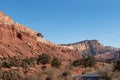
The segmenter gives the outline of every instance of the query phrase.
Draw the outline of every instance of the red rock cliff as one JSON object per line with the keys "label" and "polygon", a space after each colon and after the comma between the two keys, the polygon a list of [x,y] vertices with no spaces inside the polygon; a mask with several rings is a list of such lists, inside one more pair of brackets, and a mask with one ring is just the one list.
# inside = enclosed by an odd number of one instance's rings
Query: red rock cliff
{"label": "red rock cliff", "polygon": [[105,47],[96,40],[88,40],[72,44],[62,45],[53,44],[53,43],[41,37],[39,37],[37,36],[37,32],[33,31],[32,29],[28,28],[23,25],[16,23],[9,17],[4,14],[5,13],[0,12],[0,57],[11,57],[15,56],[28,57],[34,57],[40,55],[42,53],[47,53],[51,55],[51,56],[55,56],[59,57],[63,59],[71,59],[80,58],[80,57],[88,55],[88,54],[93,55],[102,54],[107,52]]}
{"label": "red rock cliff", "polygon": [[36,32],[32,30],[31,29],[19,24],[14,22],[11,18],[5,15],[4,13],[0,12],[0,57],[11,57],[16,56],[27,57],[36,56],[42,53],[47,53],[51,55],[52,56],[56,56],[60,57],[64,59],[73,58],[73,56],[75,52],[75,50],[72,50],[61,47],[58,45],[54,44],[49,41],[42,38],[43,37],[38,37]]}

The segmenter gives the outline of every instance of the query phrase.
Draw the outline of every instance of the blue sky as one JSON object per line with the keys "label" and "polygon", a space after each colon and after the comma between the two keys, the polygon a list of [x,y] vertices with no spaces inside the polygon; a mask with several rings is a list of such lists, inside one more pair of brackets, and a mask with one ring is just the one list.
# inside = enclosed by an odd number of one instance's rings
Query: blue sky
{"label": "blue sky", "polygon": [[0,0],[0,10],[7,14],[17,22],[29,27],[38,32],[41,32],[44,36],[47,39],[55,43],[70,43],[77,42],[88,39],[92,40],[93,39],[97,39],[103,44],[107,46],[109,46],[120,47],[120,0]]}

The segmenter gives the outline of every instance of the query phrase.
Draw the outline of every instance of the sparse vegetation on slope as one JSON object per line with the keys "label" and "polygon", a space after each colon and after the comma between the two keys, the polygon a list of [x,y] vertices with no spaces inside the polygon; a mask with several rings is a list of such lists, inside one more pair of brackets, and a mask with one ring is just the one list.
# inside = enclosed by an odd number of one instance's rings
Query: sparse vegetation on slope
{"label": "sparse vegetation on slope", "polygon": [[116,60],[118,61],[114,62],[114,71],[120,71],[120,60]]}
{"label": "sparse vegetation on slope", "polygon": [[46,64],[50,63],[51,58],[48,54],[44,53],[38,56],[40,57],[37,59],[37,64]]}
{"label": "sparse vegetation on slope", "polygon": [[95,61],[93,57],[89,56],[86,58],[84,58],[73,61],[73,66],[77,67],[78,66],[89,67],[93,67],[94,66],[96,61]]}
{"label": "sparse vegetation on slope", "polygon": [[59,68],[61,64],[61,60],[56,57],[54,57],[52,61],[51,66],[54,67]]}

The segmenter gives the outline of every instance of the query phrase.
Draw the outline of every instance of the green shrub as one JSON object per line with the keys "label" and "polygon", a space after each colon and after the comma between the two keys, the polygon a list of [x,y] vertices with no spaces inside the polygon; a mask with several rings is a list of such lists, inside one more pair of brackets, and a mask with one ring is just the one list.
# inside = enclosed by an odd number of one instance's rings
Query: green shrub
{"label": "green shrub", "polygon": [[42,37],[43,39],[43,35],[41,33],[37,33],[38,38],[39,37]]}
{"label": "green shrub", "polygon": [[50,63],[50,61],[51,57],[47,54],[44,53],[38,56],[40,57],[37,59],[37,64],[45,64]]}
{"label": "green shrub", "polygon": [[93,57],[89,56],[86,58],[84,58],[73,61],[72,65],[76,67],[81,66],[87,67],[91,67],[95,65],[96,62],[95,61]]}
{"label": "green shrub", "polygon": [[22,63],[23,62],[24,62],[31,66],[35,66],[36,63],[36,59],[32,57],[28,58],[23,59]]}
{"label": "green shrub", "polygon": [[28,65],[32,64],[31,63],[30,59],[29,58],[25,58],[25,60],[24,58],[22,62],[27,64]]}
{"label": "green shrub", "polygon": [[25,61],[21,63],[23,64],[21,65],[24,70],[24,74],[26,75],[29,70],[30,66],[28,62]]}
{"label": "green shrub", "polygon": [[12,57],[14,58],[9,58],[8,61],[10,65],[11,66],[20,67],[22,63],[22,60],[18,57]]}
{"label": "green shrub", "polygon": [[61,60],[55,57],[54,57],[52,61],[52,62],[51,66],[54,67],[58,68],[61,64]]}
{"label": "green shrub", "polygon": [[91,67],[95,65],[95,61],[93,57],[89,56],[83,60],[84,64],[83,62],[84,67]]}
{"label": "green shrub", "polygon": [[76,60],[74,61],[73,61],[72,65],[76,67],[80,66],[81,64],[81,60]]}
{"label": "green shrub", "polygon": [[120,71],[120,60],[117,60],[114,64],[114,68],[113,66],[114,70],[115,71]]}
{"label": "green shrub", "polygon": [[16,80],[20,79],[20,75],[19,75],[18,71],[14,70],[9,70],[11,71],[6,71],[2,73],[2,79],[5,80]]}
{"label": "green shrub", "polygon": [[5,61],[2,63],[3,68],[10,68],[11,66],[9,62]]}

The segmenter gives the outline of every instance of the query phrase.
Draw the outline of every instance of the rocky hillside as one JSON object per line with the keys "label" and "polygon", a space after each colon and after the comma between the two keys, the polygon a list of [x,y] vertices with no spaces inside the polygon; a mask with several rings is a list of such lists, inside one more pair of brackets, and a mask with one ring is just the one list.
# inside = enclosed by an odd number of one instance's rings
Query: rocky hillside
{"label": "rocky hillside", "polygon": [[3,12],[0,12],[0,56],[1,58],[5,57],[9,57],[18,56],[25,58],[23,57],[36,57],[42,53],[47,53],[51,55],[51,56],[55,56],[59,57],[63,59],[71,59],[80,58],[87,55],[91,55],[95,56],[101,54],[105,54],[103,53],[110,52],[111,54],[111,51],[107,49],[101,44],[96,40],[86,40],[81,42],[70,44],[66,44],[58,45],[51,42],[47,40],[40,36],[38,36],[38,33],[29,28],[28,28],[23,25],[17,23],[13,21],[10,17],[6,16]]}
{"label": "rocky hillside", "polygon": [[68,49],[61,47],[58,45],[56,45],[49,41],[37,35],[37,32],[34,31],[29,28],[28,28],[23,25],[17,23],[13,21],[10,17],[6,16],[3,12],[0,12],[0,56],[1,58],[6,57],[20,56],[21,57],[28,57],[40,55],[42,53],[48,53],[52,56],[57,56],[65,59],[74,58],[73,56],[75,56],[74,53],[76,53],[75,50]]}
{"label": "rocky hillside", "polygon": [[106,52],[106,48],[101,44],[97,41],[99,40],[86,40],[84,41],[70,44],[62,44],[62,46],[67,47],[72,49],[76,49],[79,53],[82,53],[82,55],[88,55],[86,54],[90,55],[94,55],[93,56],[98,54],[102,54],[102,53]]}
{"label": "rocky hillside", "polygon": [[100,44],[98,40],[85,40],[85,41],[69,44],[61,44],[61,46],[72,49],[76,50],[76,51],[82,55],[82,57],[93,56],[98,60],[107,59],[111,59],[118,58],[119,57],[119,53],[120,49],[118,48],[116,48],[108,46],[104,46],[101,44]]}

